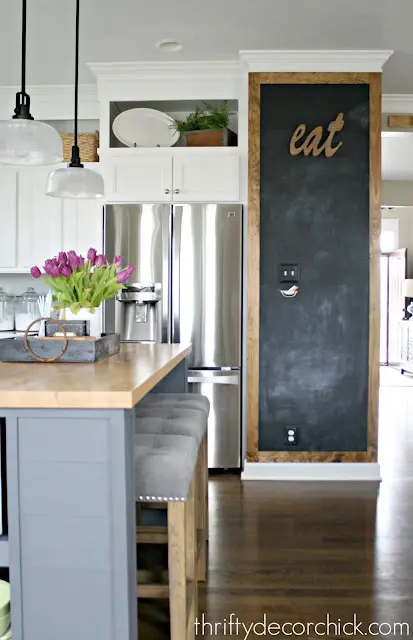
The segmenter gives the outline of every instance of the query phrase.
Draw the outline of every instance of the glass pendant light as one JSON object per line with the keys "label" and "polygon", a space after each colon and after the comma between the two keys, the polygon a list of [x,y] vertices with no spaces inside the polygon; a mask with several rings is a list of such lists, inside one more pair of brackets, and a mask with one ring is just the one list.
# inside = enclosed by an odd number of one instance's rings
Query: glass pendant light
{"label": "glass pendant light", "polygon": [[66,168],[60,168],[49,174],[46,193],[50,197],[60,198],[83,199],[94,199],[103,197],[104,193],[104,182],[102,176],[98,173],[86,168],[81,164],[80,153],[78,145],[78,78],[79,56],[79,0],[76,0],[76,36],[75,59],[75,110],[74,117],[74,143],[72,147],[71,161]]}
{"label": "glass pendant light", "polygon": [[22,58],[21,81],[21,91],[16,94],[16,106],[14,110],[15,114],[10,121],[0,121],[0,164],[23,166],[48,165],[62,162],[62,143],[59,133],[51,126],[39,121],[35,121],[30,113],[30,97],[26,92],[26,25],[27,11],[26,0],[22,2]]}

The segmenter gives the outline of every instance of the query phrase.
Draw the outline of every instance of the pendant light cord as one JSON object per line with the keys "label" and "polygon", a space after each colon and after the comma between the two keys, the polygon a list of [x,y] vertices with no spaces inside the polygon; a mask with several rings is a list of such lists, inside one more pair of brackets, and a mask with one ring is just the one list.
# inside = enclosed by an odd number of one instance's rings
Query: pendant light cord
{"label": "pendant light cord", "polygon": [[30,97],[26,92],[26,42],[27,20],[27,0],[22,0],[22,42],[21,65],[21,91],[16,94],[16,105],[14,110],[15,114],[12,119],[21,119],[34,120],[30,113]]}
{"label": "pendant light cord", "polygon": [[75,56],[75,105],[74,116],[75,120],[74,125],[74,145],[78,147],[78,86],[79,64],[79,10],[80,0],[76,0],[76,33]]}
{"label": "pendant light cord", "polygon": [[75,69],[74,106],[74,143],[73,141],[71,160],[69,166],[74,167],[83,167],[80,158],[80,153],[78,145],[78,94],[79,72],[79,35],[80,13],[80,0],[76,0],[76,26],[75,49]]}
{"label": "pendant light cord", "polygon": [[27,0],[23,0],[22,9],[22,49],[21,72],[21,93],[23,97],[26,95],[26,42],[27,20]]}

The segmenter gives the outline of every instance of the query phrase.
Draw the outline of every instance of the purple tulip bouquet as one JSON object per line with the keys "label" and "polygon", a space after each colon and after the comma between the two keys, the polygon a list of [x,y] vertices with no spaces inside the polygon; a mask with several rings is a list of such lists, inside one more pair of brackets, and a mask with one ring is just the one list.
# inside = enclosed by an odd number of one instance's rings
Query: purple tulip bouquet
{"label": "purple tulip bouquet", "polygon": [[[126,288],[124,284],[134,271],[134,265],[128,265],[122,269],[123,260],[121,256],[115,256],[112,263],[108,263],[106,256],[97,253],[94,248],[90,248],[85,259],[74,251],[60,252],[57,258],[47,259],[43,267],[44,272],[43,279],[52,291],[53,300],[58,304],[54,307],[58,310],[66,309],[77,315],[81,309],[88,309],[89,313],[94,313],[104,300],[111,298],[120,290]],[[36,265],[30,269],[33,277],[38,278],[42,276],[41,270]]]}

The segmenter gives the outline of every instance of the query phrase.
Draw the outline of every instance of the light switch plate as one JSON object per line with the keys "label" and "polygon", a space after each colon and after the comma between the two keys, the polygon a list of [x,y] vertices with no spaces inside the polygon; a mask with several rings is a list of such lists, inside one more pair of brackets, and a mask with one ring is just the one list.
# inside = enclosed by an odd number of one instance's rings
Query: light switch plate
{"label": "light switch plate", "polygon": [[280,284],[298,284],[299,280],[299,270],[297,264],[279,264],[279,278]]}

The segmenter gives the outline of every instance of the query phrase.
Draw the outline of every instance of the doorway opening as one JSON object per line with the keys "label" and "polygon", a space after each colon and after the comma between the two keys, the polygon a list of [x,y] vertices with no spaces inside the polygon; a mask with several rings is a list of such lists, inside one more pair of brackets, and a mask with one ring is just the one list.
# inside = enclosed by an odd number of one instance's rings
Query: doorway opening
{"label": "doorway opening", "polygon": [[400,363],[400,323],[403,319],[405,311],[404,282],[407,276],[407,249],[399,247],[399,218],[382,219],[382,227],[380,241],[381,254],[380,261],[380,362],[381,366],[392,366],[397,367]]}

